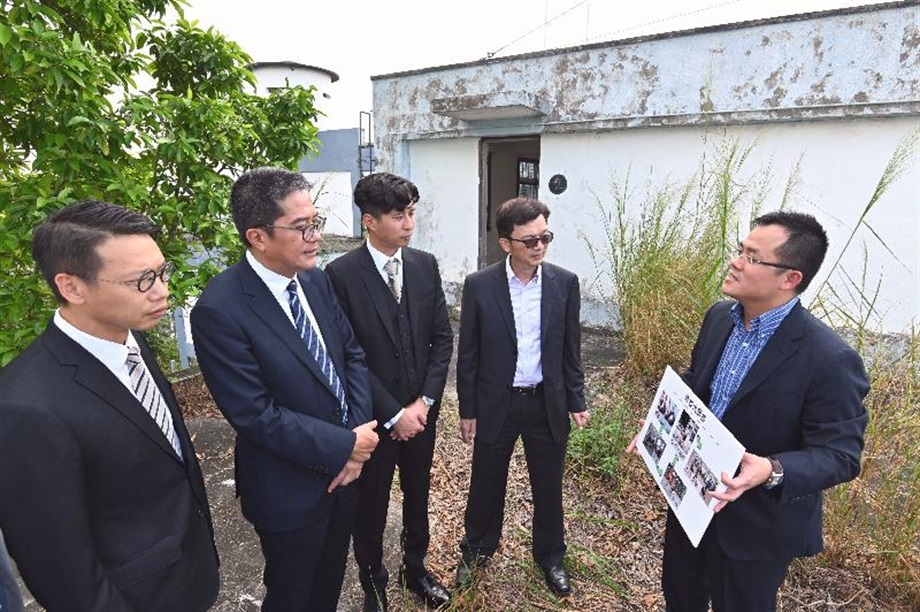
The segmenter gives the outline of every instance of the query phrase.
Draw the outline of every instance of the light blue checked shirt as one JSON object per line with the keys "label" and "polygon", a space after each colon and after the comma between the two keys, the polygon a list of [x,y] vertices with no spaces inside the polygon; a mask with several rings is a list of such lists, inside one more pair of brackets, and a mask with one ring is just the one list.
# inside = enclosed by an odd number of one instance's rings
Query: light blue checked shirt
{"label": "light blue checked shirt", "polygon": [[791,310],[800,301],[797,297],[784,304],[774,308],[751,320],[750,331],[745,329],[743,321],[743,308],[740,303],[733,304],[730,313],[734,323],[732,331],[726,344],[711,384],[710,410],[721,420],[727,408],[744,378],[766,344]]}

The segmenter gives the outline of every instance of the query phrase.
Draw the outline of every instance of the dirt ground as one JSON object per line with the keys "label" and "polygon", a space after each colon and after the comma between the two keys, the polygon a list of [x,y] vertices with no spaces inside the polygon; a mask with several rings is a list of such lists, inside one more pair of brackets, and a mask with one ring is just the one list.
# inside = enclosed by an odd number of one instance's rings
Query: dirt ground
{"label": "dirt ground", "polygon": [[[626,486],[613,488],[592,478],[579,479],[571,472],[566,475],[564,496],[568,550],[566,562],[573,580],[573,595],[562,599],[550,595],[530,557],[530,525],[532,507],[523,454],[518,447],[511,462],[502,545],[471,590],[456,598],[451,610],[516,610],[651,611],[664,610],[658,583],[666,503],[637,461],[622,462]],[[218,413],[200,376],[191,375],[175,384],[205,477],[221,561],[221,589],[214,611],[258,611],[263,593],[261,581],[262,558],[254,528],[240,515],[238,500],[234,497],[233,460],[234,431]],[[432,536],[428,568],[448,586],[453,583],[469,478],[470,448],[460,442],[453,369],[445,393],[432,472],[431,518]],[[780,610],[892,612],[898,608],[876,600],[864,571],[857,567],[830,567],[821,557],[795,564],[780,594]],[[623,350],[612,335],[588,332],[583,335],[583,356],[589,393],[617,375]],[[394,485],[387,531],[386,564],[394,576],[399,564],[400,492]],[[360,611],[362,597],[353,562],[349,564],[338,611]],[[418,600],[391,581],[388,592],[392,611],[425,609]],[[26,610],[41,609],[32,601]]]}

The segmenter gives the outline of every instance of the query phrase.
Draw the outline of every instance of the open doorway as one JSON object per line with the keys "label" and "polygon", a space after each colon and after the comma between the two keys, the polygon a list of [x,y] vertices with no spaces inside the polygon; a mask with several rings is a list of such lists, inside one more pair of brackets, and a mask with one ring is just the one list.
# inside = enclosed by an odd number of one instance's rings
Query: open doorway
{"label": "open doorway", "polygon": [[508,199],[519,196],[539,198],[539,177],[540,137],[513,137],[507,138],[481,139],[480,144],[480,216],[479,267],[482,268],[504,258],[504,253],[499,245],[497,230],[495,226],[495,213],[500,204]]}

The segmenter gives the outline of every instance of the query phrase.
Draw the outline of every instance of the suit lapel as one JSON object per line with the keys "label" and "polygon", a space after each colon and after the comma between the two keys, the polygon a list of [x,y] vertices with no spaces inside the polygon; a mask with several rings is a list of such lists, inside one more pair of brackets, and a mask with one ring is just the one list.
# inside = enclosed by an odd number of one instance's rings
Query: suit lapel
{"label": "suit lapel", "polygon": [[[388,300],[393,300],[392,295],[375,265],[372,257],[366,245],[362,245],[359,263],[361,281],[364,285],[373,306],[384,328],[395,346],[398,342],[394,323],[386,305]],[[403,291],[405,295],[405,279],[407,275],[404,268],[403,273]],[[403,262],[405,268],[405,254],[407,250],[403,249]]]}
{"label": "suit lapel", "polygon": [[541,335],[541,350],[546,350],[545,344],[549,336],[548,329],[549,322],[553,320],[554,312],[560,300],[555,273],[545,262],[541,267]]}
{"label": "suit lapel", "polygon": [[[297,331],[265,284],[258,276],[245,259],[239,265],[241,283],[244,291],[249,299],[248,306],[275,334],[284,346],[293,353],[304,366],[334,394],[326,378]],[[309,293],[306,286],[303,282],[303,275],[298,275],[298,279],[309,302]],[[316,317],[316,312],[313,306],[313,302],[310,303]]]}
{"label": "suit lapel", "polygon": [[420,298],[420,291],[412,291],[410,287],[412,280],[418,281],[422,276],[423,270],[414,254],[407,248],[402,248],[403,271],[402,278],[402,298],[405,302],[408,313],[413,344],[416,338],[420,338],[419,327],[420,322],[423,318],[420,312],[421,307]]}
{"label": "suit lapel", "polygon": [[733,321],[726,311],[725,316],[713,321],[713,328],[710,333],[712,337],[710,344],[711,348],[706,354],[701,356],[703,360],[699,367],[699,371],[696,380],[694,391],[699,398],[709,398],[711,384],[726,344],[733,327]]}
{"label": "suit lapel", "polygon": [[505,264],[501,263],[495,266],[495,273],[493,277],[492,290],[499,311],[502,318],[505,322],[508,332],[517,351],[517,336],[512,305],[510,297],[510,292]]}
{"label": "suit lapel", "polygon": [[726,413],[748,394],[754,390],[778,367],[792,355],[798,351],[797,340],[802,337],[803,311],[800,303],[787,315],[785,319],[775,331],[753,364],[734,395],[727,409]]}
{"label": "suit lapel", "polygon": [[[315,320],[323,339],[327,357],[332,360],[335,370],[344,388],[347,388],[344,369],[343,356],[339,343],[332,342],[333,338],[337,337],[337,331],[334,327],[332,318],[333,314],[329,310],[328,305],[318,294],[320,290],[310,275],[306,273],[301,273],[296,276],[300,283],[309,304]],[[310,361],[314,367],[313,371],[317,374],[327,389],[335,396],[335,392],[326,376],[322,371],[311,354],[307,351]]]}
{"label": "suit lapel", "polygon": [[[172,459],[181,463],[173,448],[162,431],[134,394],[106,367],[81,346],[63,333],[52,322],[47,331],[48,347],[60,364],[74,367],[74,381],[96,395],[144,433]],[[154,377],[176,420],[177,406],[166,398],[172,395],[162,384],[159,378]],[[144,352],[145,363],[152,358],[149,353]],[[152,372],[152,368],[147,369]]]}

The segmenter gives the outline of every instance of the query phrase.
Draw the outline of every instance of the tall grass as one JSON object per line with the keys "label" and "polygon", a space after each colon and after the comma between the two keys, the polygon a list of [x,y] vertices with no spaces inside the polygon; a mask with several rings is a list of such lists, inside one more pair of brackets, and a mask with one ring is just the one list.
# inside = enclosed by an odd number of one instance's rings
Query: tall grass
{"label": "tall grass", "polygon": [[860,478],[830,490],[825,501],[825,532],[827,540],[827,557],[833,563],[853,562],[868,569],[876,590],[892,601],[899,601],[912,609],[920,609],[920,441],[920,334],[914,329],[908,337],[878,337],[863,347],[872,387],[865,403],[870,416]]}
{"label": "tall grass", "polygon": [[682,183],[648,188],[638,204],[639,213],[636,219],[629,180],[611,182],[612,206],[606,206],[599,198],[600,218],[607,235],[606,249],[587,243],[595,262],[607,267],[613,280],[626,356],[625,363],[629,373],[647,385],[656,384],[666,364],[680,370],[687,366],[694,339],[705,311],[719,296],[729,250],[737,244],[738,212],[743,202],[758,206],[765,193],[762,180],[740,178],[754,145],[744,147],[736,140],[726,139],[714,145],[711,158],[705,157],[692,177]]}
{"label": "tall grass", "polygon": [[[915,330],[899,336],[885,336],[875,328],[881,317],[875,308],[881,284],[868,285],[869,256],[866,250],[861,274],[842,268],[843,253],[857,245],[856,234],[865,228],[883,250],[897,258],[871,225],[871,215],[887,190],[917,158],[919,131],[907,135],[895,150],[870,199],[856,221],[843,250],[830,265],[826,279],[817,289],[810,310],[842,330],[866,362],[872,388],[866,402],[870,417],[860,478],[829,490],[825,503],[826,562],[838,565],[854,561],[867,568],[877,593],[889,602],[920,610],[920,356],[920,334]],[[606,249],[588,245],[596,261],[607,267],[613,278],[629,374],[649,390],[657,383],[665,364],[679,370],[685,367],[704,311],[718,298],[728,250],[737,243],[736,230],[742,205],[757,214],[766,195],[762,183],[740,178],[752,149],[727,139],[718,145],[711,161],[705,158],[691,181],[649,190],[639,202],[641,213],[637,215],[630,206],[633,197],[628,182],[611,184],[611,202],[602,218],[609,242]],[[798,165],[789,176],[780,207],[785,209],[798,176]],[[628,398],[612,398],[607,404],[615,412],[636,403],[631,391]]]}

